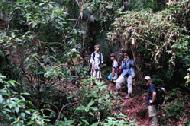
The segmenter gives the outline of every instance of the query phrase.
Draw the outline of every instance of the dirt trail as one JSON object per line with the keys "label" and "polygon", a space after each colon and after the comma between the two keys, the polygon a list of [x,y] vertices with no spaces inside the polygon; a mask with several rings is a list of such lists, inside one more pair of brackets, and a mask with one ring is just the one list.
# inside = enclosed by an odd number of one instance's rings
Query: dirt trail
{"label": "dirt trail", "polygon": [[[127,115],[129,121],[130,120],[135,120],[136,124],[136,126],[149,126],[148,123],[148,113],[147,109],[146,98],[142,91],[142,89],[140,89],[138,85],[134,85],[133,87],[134,91],[133,94],[135,95],[131,98],[127,99],[125,98],[126,94],[127,93],[123,90],[119,91],[118,98],[118,107],[114,107],[117,108],[113,110],[113,114],[121,112],[122,114]],[[182,118],[175,120],[177,119],[167,119],[165,123],[167,123],[162,126],[186,126],[185,123],[186,118],[183,117],[180,117]],[[162,109],[159,110],[157,114],[160,121],[159,121],[161,124],[161,119],[164,119],[166,114],[164,111],[164,105],[166,105],[167,104],[163,104]],[[115,85],[111,84],[109,84],[108,89],[109,91],[114,92],[115,90]],[[190,104],[186,104],[185,107],[187,110],[183,112],[187,114],[190,108]],[[115,99],[113,100],[114,106],[116,106],[116,101]],[[187,118],[190,119],[190,115],[188,113],[188,117]],[[189,124],[186,125],[189,126]]]}
{"label": "dirt trail", "polygon": [[[124,114],[127,115],[129,121],[130,120],[135,120],[136,124],[136,126],[148,126],[148,118],[146,102],[146,98],[144,98],[144,96],[140,94],[136,95],[129,99],[125,99],[125,95],[126,95],[125,91],[121,91],[120,93],[119,91],[119,99],[118,97],[119,101],[118,100],[119,104],[118,106],[119,110],[120,111]],[[112,91],[112,93],[115,89],[115,86],[112,84],[110,84],[108,90]],[[114,110],[113,113],[117,113],[117,110]],[[134,93],[137,94],[137,92]],[[115,103],[117,102],[115,101],[114,101]]]}

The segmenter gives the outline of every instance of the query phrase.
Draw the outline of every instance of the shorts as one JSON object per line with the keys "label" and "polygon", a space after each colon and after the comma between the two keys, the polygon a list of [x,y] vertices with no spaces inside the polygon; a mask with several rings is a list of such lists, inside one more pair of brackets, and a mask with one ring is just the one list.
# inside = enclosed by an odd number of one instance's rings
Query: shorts
{"label": "shorts", "polygon": [[102,78],[101,73],[101,71],[99,70],[91,70],[91,76],[96,78],[97,79],[101,79]]}
{"label": "shorts", "polygon": [[156,109],[155,105],[148,105],[148,117],[153,117],[157,115]]}

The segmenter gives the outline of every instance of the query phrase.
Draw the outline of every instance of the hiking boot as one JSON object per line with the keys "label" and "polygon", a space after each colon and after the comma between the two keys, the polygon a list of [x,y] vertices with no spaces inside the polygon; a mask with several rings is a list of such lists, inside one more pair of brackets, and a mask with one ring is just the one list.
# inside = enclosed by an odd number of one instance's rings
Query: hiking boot
{"label": "hiking boot", "polygon": [[131,97],[128,95],[126,95],[125,98],[128,99]]}

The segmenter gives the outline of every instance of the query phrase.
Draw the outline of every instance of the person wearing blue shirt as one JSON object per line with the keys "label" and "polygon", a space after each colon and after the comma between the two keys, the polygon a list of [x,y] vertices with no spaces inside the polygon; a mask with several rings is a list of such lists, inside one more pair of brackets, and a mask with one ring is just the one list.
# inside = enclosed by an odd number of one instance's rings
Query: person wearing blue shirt
{"label": "person wearing blue shirt", "polygon": [[123,53],[124,56],[123,60],[120,67],[122,67],[119,69],[122,69],[122,72],[118,79],[116,81],[116,88],[117,90],[121,88],[121,85],[123,82],[124,84],[127,79],[127,86],[128,90],[127,93],[126,98],[130,98],[129,97],[132,93],[132,82],[134,75],[135,77],[134,68],[134,60],[129,58],[128,53],[126,52]]}
{"label": "person wearing blue shirt", "polygon": [[154,84],[153,85],[152,80],[150,76],[145,76],[146,83],[148,87],[148,91],[147,91],[148,93],[147,98],[148,110],[149,122],[151,122],[151,126],[158,126],[157,112],[156,109],[156,88]]}

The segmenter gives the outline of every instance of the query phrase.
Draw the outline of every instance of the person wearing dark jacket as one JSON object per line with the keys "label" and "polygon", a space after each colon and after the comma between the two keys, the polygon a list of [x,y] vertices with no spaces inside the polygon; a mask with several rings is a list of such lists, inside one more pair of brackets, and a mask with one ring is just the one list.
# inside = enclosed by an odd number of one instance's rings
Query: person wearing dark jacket
{"label": "person wearing dark jacket", "polygon": [[147,98],[148,110],[149,122],[150,126],[158,126],[158,121],[156,107],[156,94],[157,96],[156,92],[156,88],[154,84],[153,85],[152,80],[150,76],[145,76],[146,83],[148,87],[148,91],[147,91],[148,93]]}

